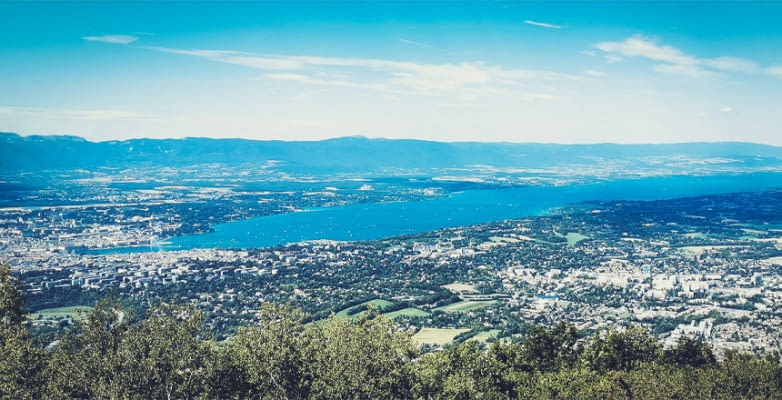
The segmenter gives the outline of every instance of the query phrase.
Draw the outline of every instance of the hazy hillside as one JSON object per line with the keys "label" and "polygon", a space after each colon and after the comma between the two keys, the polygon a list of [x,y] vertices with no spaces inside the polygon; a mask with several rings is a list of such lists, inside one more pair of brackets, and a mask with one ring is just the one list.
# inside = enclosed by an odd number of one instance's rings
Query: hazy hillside
{"label": "hazy hillside", "polygon": [[360,137],[349,137],[319,141],[259,141],[239,139],[218,139],[196,138],[174,139],[136,139],[123,141],[93,142],[74,136],[22,136],[10,133],[0,133],[0,168],[6,171],[108,167],[124,167],[138,164],[171,166],[210,163],[235,164],[273,160],[279,161],[289,170],[328,172],[353,171],[370,171],[387,168],[456,168],[478,165],[487,165],[497,167],[543,167],[573,164],[595,164],[607,160],[624,160],[630,163],[652,164],[655,158],[672,156],[702,159],[705,163],[778,164],[782,159],[782,148],[748,143],[699,143],[648,145],[624,145],[614,144],[568,145],[529,143],[477,143],[471,142],[451,143],[410,140],[371,139]]}

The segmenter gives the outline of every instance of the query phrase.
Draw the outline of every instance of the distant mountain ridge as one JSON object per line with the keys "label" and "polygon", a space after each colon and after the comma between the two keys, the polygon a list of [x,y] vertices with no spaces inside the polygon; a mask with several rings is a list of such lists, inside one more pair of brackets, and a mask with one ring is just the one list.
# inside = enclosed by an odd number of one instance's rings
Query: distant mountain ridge
{"label": "distant mountain ridge", "polygon": [[624,160],[635,162],[640,159],[678,155],[695,158],[733,160],[744,162],[771,159],[777,163],[782,161],[782,147],[738,142],[663,144],[577,144],[442,142],[402,139],[372,139],[361,137],[347,137],[317,141],[297,141],[195,138],[173,139],[134,139],[121,141],[91,142],[77,136],[23,136],[12,133],[0,133],[0,169],[7,172],[13,171],[110,167],[121,168],[134,165],[161,166],[180,166],[211,163],[233,164],[258,163],[274,160],[281,162],[286,170],[297,171],[315,170],[320,172],[373,171],[390,168],[415,169],[460,168],[478,165],[486,165],[502,168],[538,168],[569,164],[596,164],[603,160]]}

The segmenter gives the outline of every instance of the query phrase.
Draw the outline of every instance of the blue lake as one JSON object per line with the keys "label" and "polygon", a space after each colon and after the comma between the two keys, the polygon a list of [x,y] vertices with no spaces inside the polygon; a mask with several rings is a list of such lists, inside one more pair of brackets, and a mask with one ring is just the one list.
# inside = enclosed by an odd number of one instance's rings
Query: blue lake
{"label": "blue lake", "polygon": [[[215,225],[214,232],[167,239],[169,250],[204,248],[258,248],[308,240],[325,239],[343,241],[369,240],[459,226],[532,216],[544,215],[553,208],[577,202],[607,200],[655,200],[734,192],[761,191],[782,186],[782,173],[759,173],[754,174],[695,177],[685,176],[661,177],[613,181],[595,184],[548,187],[528,187],[505,189],[467,191],[425,201],[347,205],[250,219]],[[146,248],[105,249],[98,254],[158,250]]]}

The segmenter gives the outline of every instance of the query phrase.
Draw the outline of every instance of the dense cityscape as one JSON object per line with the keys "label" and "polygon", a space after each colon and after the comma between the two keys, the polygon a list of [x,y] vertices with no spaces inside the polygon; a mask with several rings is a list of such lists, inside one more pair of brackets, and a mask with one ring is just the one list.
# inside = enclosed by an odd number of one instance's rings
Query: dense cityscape
{"label": "dense cityscape", "polygon": [[[2,256],[23,275],[32,326],[40,335],[57,335],[82,316],[75,309],[89,310],[96,300],[110,295],[125,298],[143,309],[164,298],[204,310],[208,323],[223,339],[231,336],[238,326],[257,323],[262,303],[289,303],[309,313],[309,320],[325,319],[332,313],[352,319],[373,307],[394,320],[424,347],[434,349],[456,342],[476,340],[483,343],[516,340],[537,324],[552,325],[561,320],[573,322],[583,332],[632,324],[643,326],[671,347],[682,336],[704,339],[720,353],[730,349],[762,353],[779,349],[782,290],[778,272],[782,265],[782,226],[776,211],[782,193],[770,191],[643,202],[597,202],[558,207],[543,216],[451,228],[382,239],[353,242],[319,240],[255,249],[166,249],[164,237],[209,231],[214,223],[322,206],[400,199],[411,201],[444,194],[444,188],[406,188],[363,181],[350,191],[236,193],[229,189],[198,188],[196,194],[181,188],[124,190],[122,202],[41,207],[7,207],[0,214]],[[371,183],[380,190],[362,190]]]}

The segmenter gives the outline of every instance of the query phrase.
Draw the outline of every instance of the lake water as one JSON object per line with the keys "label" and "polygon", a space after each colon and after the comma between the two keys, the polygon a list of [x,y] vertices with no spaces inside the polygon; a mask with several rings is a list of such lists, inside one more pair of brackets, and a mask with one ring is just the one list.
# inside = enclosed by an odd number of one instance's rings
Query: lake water
{"label": "lake water", "polygon": [[[164,249],[175,250],[201,248],[258,248],[308,240],[325,239],[343,241],[369,240],[458,226],[532,216],[544,215],[552,208],[578,202],[602,200],[655,200],[733,192],[761,191],[782,186],[782,173],[760,173],[755,174],[696,177],[682,176],[621,180],[595,184],[552,187],[531,187],[467,191],[425,201],[348,205],[250,219],[215,225],[214,232],[166,239],[169,244]],[[102,254],[138,251],[155,251],[159,248],[126,248],[97,251]]]}

